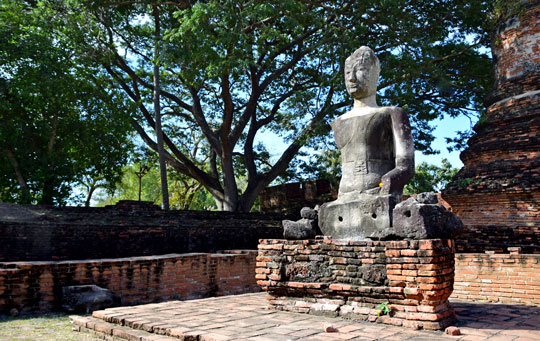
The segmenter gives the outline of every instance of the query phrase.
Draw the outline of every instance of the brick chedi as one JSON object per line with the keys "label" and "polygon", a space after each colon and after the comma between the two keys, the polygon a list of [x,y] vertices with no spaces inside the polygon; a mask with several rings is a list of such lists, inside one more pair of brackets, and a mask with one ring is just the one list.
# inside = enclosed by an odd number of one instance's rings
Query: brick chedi
{"label": "brick chedi", "polygon": [[444,199],[450,203],[454,211],[463,221],[466,226],[466,233],[456,242],[457,252],[482,252],[486,250],[506,252],[508,247],[519,245],[524,253],[540,253],[540,19],[540,0],[523,1],[521,7],[508,10],[516,14],[508,14],[500,23],[494,37],[492,49],[495,63],[495,87],[487,99],[487,115],[475,127],[476,135],[469,140],[468,147],[461,155],[464,167],[443,193]]}

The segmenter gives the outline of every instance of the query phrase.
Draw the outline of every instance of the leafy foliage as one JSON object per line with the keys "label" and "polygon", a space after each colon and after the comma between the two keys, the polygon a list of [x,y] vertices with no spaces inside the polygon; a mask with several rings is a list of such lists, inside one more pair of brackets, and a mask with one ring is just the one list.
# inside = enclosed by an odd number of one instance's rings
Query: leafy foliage
{"label": "leafy foliage", "polygon": [[[399,105],[407,109],[412,119],[416,149],[435,154],[429,143],[433,140],[431,121],[444,116],[475,115],[482,110],[482,99],[492,82],[490,59],[479,51],[489,44],[487,15],[491,9],[491,0],[458,1],[442,0],[423,2],[408,0],[363,2],[350,0],[324,1],[287,0],[283,1],[215,0],[174,3],[127,1],[119,3],[103,1],[86,3],[95,24],[78,25],[86,33],[84,45],[139,107],[138,131],[148,145],[154,149],[152,110],[148,106],[152,89],[152,9],[159,8],[161,25],[165,31],[160,60],[166,126],[170,126],[165,140],[168,150],[167,163],[179,172],[198,181],[214,196],[221,209],[248,211],[260,190],[285,171],[303,146],[321,144],[327,139],[330,121],[344,112],[350,101],[342,84],[343,59],[362,44],[371,46],[381,58],[382,69],[379,102],[383,105]],[[257,135],[264,131],[272,131],[286,140],[290,146],[275,160],[269,159],[264,147],[258,147]],[[187,153],[198,143],[199,154],[195,157]],[[245,187],[238,183],[245,175],[248,179]]]}
{"label": "leafy foliage", "polygon": [[85,177],[101,177],[113,183],[127,158],[131,144],[127,139],[130,129],[125,114],[129,108],[119,93],[104,87],[102,71],[74,57],[74,50],[65,34],[61,14],[43,3],[3,0],[0,7],[0,58],[3,62],[0,66],[0,175],[0,200],[23,203],[64,204],[72,193],[72,185]]}
{"label": "leafy foliage", "polygon": [[380,316],[387,315],[390,313],[389,302],[387,301],[377,305],[376,309],[378,310],[377,312],[377,316]]}
{"label": "leafy foliage", "polygon": [[[122,173],[122,177],[115,185],[113,190],[108,190],[100,191],[95,199],[96,205],[100,206],[116,204],[119,200],[139,200],[139,177],[141,186],[140,191],[142,201],[150,201],[157,205],[161,205],[162,197],[161,193],[159,168],[155,154],[152,159],[140,160],[132,164],[125,166]],[[170,196],[170,209],[193,210],[211,210],[216,208],[215,202],[210,194],[203,188],[201,184],[183,174],[172,171],[168,173],[168,188]],[[141,173],[141,169],[145,169],[145,172]]]}
{"label": "leafy foliage", "polygon": [[404,194],[416,194],[424,192],[440,192],[458,173],[459,169],[453,168],[446,158],[441,160],[441,167],[423,162],[416,166],[415,174],[408,184],[405,185]]}
{"label": "leafy foliage", "polygon": [[[26,88],[40,84],[40,89],[50,89],[41,98],[56,98],[58,108],[35,109],[42,114],[38,146],[43,146],[54,125],[55,113],[71,112],[61,120],[69,143],[81,142],[80,148],[67,143],[53,153],[47,150],[38,152],[45,165],[53,165],[57,191],[72,178],[64,174],[77,174],[75,166],[87,170],[97,166],[95,173],[111,174],[112,167],[99,166],[99,160],[69,163],[85,153],[89,142],[67,132],[108,132],[111,139],[117,138],[115,124],[126,130],[125,123],[130,122],[147,145],[157,151],[152,103],[154,65],[158,64],[161,77],[162,115],[167,164],[183,177],[193,179],[214,197],[219,209],[248,212],[260,191],[299,160],[297,156],[303,147],[328,143],[329,122],[344,112],[351,101],[344,88],[342,67],[346,57],[361,45],[370,45],[381,59],[379,104],[403,106],[411,116],[416,149],[435,154],[430,144],[433,139],[431,121],[444,116],[475,115],[482,111],[482,99],[492,83],[490,58],[480,51],[489,44],[489,14],[493,4],[487,0],[460,1],[444,0],[421,2],[410,0],[357,1],[353,0],[323,1],[290,0],[276,1],[233,0],[187,1],[131,1],[45,0],[27,3],[4,0],[7,5],[2,19],[26,29],[22,33],[5,27],[6,38],[2,38],[3,53],[12,53],[12,65],[2,68],[12,76],[0,74],[9,89],[26,78]],[[289,146],[277,157],[272,159],[259,138],[261,132],[273,132],[285,140]],[[31,91],[16,102],[30,108],[46,103]],[[128,119],[110,117],[126,105],[124,96],[137,111]],[[155,10],[164,35],[158,42],[155,38]],[[45,175],[23,176],[36,179],[37,183],[54,183]],[[13,177],[1,187],[13,189],[22,184]],[[112,145],[119,149],[124,143],[106,143],[97,138],[100,150]],[[95,120],[77,120],[80,112],[95,114]],[[95,123],[110,112],[102,131]],[[36,72],[41,65],[43,83],[37,74],[25,76],[26,71]],[[16,35],[38,45],[17,42]],[[13,134],[15,138],[32,134],[23,131]],[[40,15],[18,15],[37,9]],[[20,160],[39,159],[26,153]],[[103,90],[95,96],[95,84]],[[61,161],[50,162],[54,153]],[[17,112],[11,106],[2,112]],[[17,69],[16,63],[28,63]],[[72,171],[59,171],[64,166]],[[24,54],[16,57],[17,50]]]}

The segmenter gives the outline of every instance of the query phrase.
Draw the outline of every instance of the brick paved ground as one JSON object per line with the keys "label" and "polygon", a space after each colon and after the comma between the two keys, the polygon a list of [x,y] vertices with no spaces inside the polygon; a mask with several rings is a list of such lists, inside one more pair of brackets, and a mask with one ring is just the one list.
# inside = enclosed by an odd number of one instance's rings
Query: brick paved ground
{"label": "brick paved ground", "polygon": [[[93,317],[72,316],[75,331],[89,332],[98,337],[109,340],[172,340],[176,339],[205,341],[248,340],[260,341],[299,340],[437,340],[443,339],[466,340],[496,340],[513,341],[540,340],[540,307],[528,306],[455,302],[453,304],[460,320],[458,326],[463,334],[459,336],[449,336],[439,332],[417,330],[360,321],[354,321],[295,313],[266,310],[265,293],[258,293],[183,301],[176,301],[127,307],[120,307],[94,312]],[[330,324],[339,331],[326,334],[323,329],[326,324]]]}

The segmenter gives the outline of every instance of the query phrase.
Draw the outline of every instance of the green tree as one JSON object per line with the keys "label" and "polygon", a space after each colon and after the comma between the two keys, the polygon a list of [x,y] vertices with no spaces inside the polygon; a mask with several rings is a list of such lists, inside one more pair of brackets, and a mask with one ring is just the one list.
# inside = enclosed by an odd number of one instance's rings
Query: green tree
{"label": "green tree", "polygon": [[340,151],[335,143],[329,143],[322,146],[318,146],[310,153],[300,151],[297,158],[292,161],[288,169],[279,176],[274,182],[278,184],[283,184],[293,182],[303,182],[315,179],[324,179],[329,181],[335,188],[339,187],[339,183],[341,176],[341,155]]}
{"label": "green tree", "polygon": [[[117,182],[113,188],[108,188],[98,193],[94,201],[97,206],[111,205],[116,203],[121,200],[135,200],[150,201],[161,206],[162,196],[160,183],[161,181],[159,165],[157,161],[157,155],[153,155],[151,161],[140,159],[125,167],[122,173],[122,178]],[[216,208],[215,202],[210,194],[201,185],[193,179],[173,170],[168,172],[168,191],[170,194],[170,209],[193,210],[208,210]]]}
{"label": "green tree", "polygon": [[[212,194],[221,210],[248,211],[262,189],[284,172],[303,146],[317,144],[328,137],[328,122],[344,112],[351,101],[345,93],[342,70],[344,59],[361,44],[372,46],[381,59],[380,104],[403,106],[411,116],[416,148],[431,154],[432,128],[430,121],[444,116],[471,115],[481,111],[483,98],[491,83],[491,65],[489,57],[479,52],[481,47],[489,46],[488,16],[492,1],[464,1],[442,0],[429,1],[397,0],[359,1],[349,0],[327,1],[286,0],[282,1],[212,0],[191,2],[147,1],[89,2],[71,11],[77,13],[89,9],[94,22],[73,23],[86,33],[84,44],[87,53],[103,64],[109,74],[138,107],[140,115],[133,123],[143,140],[154,150],[159,150],[153,132],[156,125],[150,103],[155,87],[152,80],[156,42],[152,12],[158,5],[163,38],[159,45],[160,85],[164,124],[171,128],[164,135],[167,163],[178,172],[196,180]],[[258,147],[257,136],[262,131],[274,131],[290,143],[282,155],[269,165],[264,148]],[[198,159],[190,158],[187,152],[194,141],[179,141],[168,134],[179,130],[192,132],[195,139],[203,138],[205,153]],[[243,191],[239,181],[245,171],[247,182]],[[206,157],[209,161],[202,167],[200,161]]]}
{"label": "green tree", "polygon": [[415,174],[408,184],[405,185],[404,194],[416,194],[424,192],[440,192],[452,179],[458,173],[459,169],[453,168],[447,159],[442,159],[441,166],[431,165],[423,162],[416,166],[415,170]]}
{"label": "green tree", "polygon": [[128,134],[131,129],[125,115],[129,108],[122,94],[107,87],[103,72],[77,57],[72,44],[66,33],[61,14],[42,2],[2,0],[0,4],[0,129],[0,201],[47,204],[65,204],[72,192],[73,185],[86,177],[90,179],[104,178],[109,182],[114,182],[126,161],[129,148]]}

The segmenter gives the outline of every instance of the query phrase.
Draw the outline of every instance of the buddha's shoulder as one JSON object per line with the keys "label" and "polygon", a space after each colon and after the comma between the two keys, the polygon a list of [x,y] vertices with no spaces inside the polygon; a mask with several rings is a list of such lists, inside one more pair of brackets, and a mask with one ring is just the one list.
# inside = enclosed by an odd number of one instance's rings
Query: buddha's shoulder
{"label": "buddha's shoulder", "polygon": [[360,120],[372,117],[373,115],[396,114],[406,113],[402,108],[393,106],[385,106],[383,107],[372,107],[366,108],[354,109],[338,117],[333,123],[339,123],[343,121],[353,120],[356,119]]}

